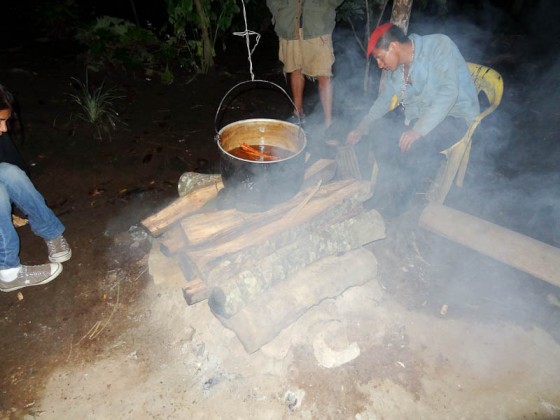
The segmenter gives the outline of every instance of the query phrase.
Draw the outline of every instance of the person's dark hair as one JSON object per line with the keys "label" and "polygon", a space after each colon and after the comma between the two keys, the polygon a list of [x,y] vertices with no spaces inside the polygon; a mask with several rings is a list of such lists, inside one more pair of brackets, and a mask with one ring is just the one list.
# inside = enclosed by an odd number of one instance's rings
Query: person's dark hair
{"label": "person's dark hair", "polygon": [[14,98],[12,94],[2,85],[0,83],[0,110],[3,110],[8,109],[13,112],[14,104]]}
{"label": "person's dark hair", "polygon": [[10,131],[16,138],[18,140],[23,143],[24,139],[23,125],[19,116],[18,106],[14,98],[13,94],[9,91],[4,86],[0,84],[0,110],[5,110],[7,109],[11,111],[11,117],[8,123],[8,127]]}
{"label": "person's dark hair", "polygon": [[406,43],[409,39],[401,28],[393,24],[386,32],[382,34],[377,43],[376,46],[377,49],[388,49],[390,43],[395,41],[401,43]]}
{"label": "person's dark hair", "polygon": [[2,141],[0,141],[0,162],[6,162],[17,166],[27,173],[29,176],[29,168],[22,157],[16,145],[12,140],[14,132],[20,139],[23,143],[23,134],[22,125],[15,111],[17,109],[17,105],[12,94],[2,85],[0,85],[0,111],[7,110],[11,111],[11,117],[8,121],[8,127],[9,133],[2,135]]}

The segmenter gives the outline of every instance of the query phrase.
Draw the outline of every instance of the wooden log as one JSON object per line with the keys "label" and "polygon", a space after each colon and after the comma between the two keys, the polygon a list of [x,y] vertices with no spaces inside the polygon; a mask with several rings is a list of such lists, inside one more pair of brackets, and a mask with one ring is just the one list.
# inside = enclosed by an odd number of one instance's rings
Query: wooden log
{"label": "wooden log", "polygon": [[347,185],[347,183],[331,184],[319,191],[317,186],[309,187],[298,193],[295,197],[288,201],[277,205],[267,211],[254,213],[242,212],[235,209],[228,209],[196,214],[185,218],[180,221],[186,240],[189,246],[199,246],[211,241],[217,242],[221,240],[227,240],[227,237],[231,237],[241,230],[246,231],[281,218],[289,211],[299,205],[303,205],[310,199],[326,196],[337,190]]}
{"label": "wooden log", "polygon": [[198,276],[200,276],[200,274],[192,264],[190,260],[179,252],[180,253],[174,254],[174,258],[177,262],[184,276],[185,280],[189,281],[194,279]]}
{"label": "wooden log", "polygon": [[303,189],[315,185],[318,181],[322,181],[322,185],[326,184],[333,179],[336,172],[336,162],[331,159],[319,159],[312,164],[306,171],[304,176]]}
{"label": "wooden log", "polygon": [[[202,274],[206,271],[208,265],[224,257],[255,245],[259,245],[272,238],[290,229],[307,222],[329,211],[329,210],[348,203],[363,202],[371,196],[369,183],[365,181],[339,181],[346,186],[335,190],[332,194],[312,199],[305,206],[297,208],[297,212],[292,212],[274,222],[236,235],[228,241],[213,242],[200,248],[193,248],[185,249],[185,253]],[[333,184],[329,184],[326,188],[333,188]]]}
{"label": "wooden log", "polygon": [[163,254],[168,257],[172,257],[185,247],[186,243],[186,239],[182,229],[179,225],[175,225],[165,232],[159,237],[160,248]]}
{"label": "wooden log", "polygon": [[560,287],[560,249],[476,217],[439,204],[432,203],[425,208],[420,217],[419,223],[421,227],[497,260],[552,284]]}
{"label": "wooden log", "polygon": [[141,224],[149,231],[152,236],[158,236],[170,227],[174,223],[182,218],[199,210],[212,199],[216,197],[219,190],[223,188],[223,183],[220,181],[214,184],[195,190],[184,196],[179,198],[167,207],[141,221]]}
{"label": "wooden log", "polygon": [[[181,176],[178,184],[178,188],[180,197],[172,203],[159,211],[141,221],[141,224],[150,232],[152,236],[158,236],[170,227],[174,223],[190,214],[194,213],[202,208],[210,201],[216,197],[219,191],[224,187],[219,174],[200,174],[188,172]],[[304,175],[304,186],[308,186],[312,183],[320,179],[325,183],[331,179],[334,175],[335,161],[326,159],[320,159],[312,164],[306,171]]]}
{"label": "wooden log", "polygon": [[277,250],[294,242],[303,236],[307,235],[310,231],[314,231],[340,217],[349,218],[364,211],[361,202],[357,202],[352,200],[346,200],[344,203],[329,210],[306,222],[288,229],[275,235],[267,240],[241,250],[237,252],[231,253],[208,264],[203,271],[202,277],[210,287],[218,286],[225,281],[248,266],[252,266],[255,262],[260,260],[275,252]]}
{"label": "wooden log", "polygon": [[192,305],[201,301],[208,299],[210,292],[206,285],[201,279],[195,279],[188,282],[186,287],[182,289],[184,297],[188,305]]}
{"label": "wooden log", "polygon": [[224,326],[234,332],[248,353],[253,353],[269,342],[283,330],[294,322],[310,308],[317,305],[325,299],[337,297],[350,287],[360,286],[376,278],[377,272],[377,261],[375,257],[370,251],[361,248],[349,252],[341,256],[330,256],[322,259],[304,268],[269,290],[257,300],[244,307],[231,318],[216,316]]}
{"label": "wooden log", "polygon": [[178,191],[179,197],[185,196],[198,189],[212,185],[214,185],[221,181],[221,174],[206,174],[194,172],[184,172],[180,177],[178,183]]}
{"label": "wooden log", "polygon": [[209,300],[209,305],[214,313],[227,318],[231,317],[247,304],[257,299],[269,288],[312,263],[327,256],[345,253],[381,238],[385,237],[385,227],[381,215],[375,210],[371,210],[331,225],[325,226],[314,232],[307,232],[294,242],[257,261],[226,281],[222,281],[220,287],[213,287]]}

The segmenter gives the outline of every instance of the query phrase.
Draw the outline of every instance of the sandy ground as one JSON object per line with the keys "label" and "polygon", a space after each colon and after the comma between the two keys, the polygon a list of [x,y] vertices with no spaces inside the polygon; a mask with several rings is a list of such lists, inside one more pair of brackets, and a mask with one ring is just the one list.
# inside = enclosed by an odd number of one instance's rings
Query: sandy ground
{"label": "sandy ground", "polygon": [[560,346],[541,328],[525,329],[506,322],[484,324],[449,318],[445,312],[427,314],[408,310],[397,302],[374,280],[361,287],[349,289],[338,298],[325,301],[313,308],[269,343],[253,354],[247,354],[235,334],[221,325],[204,302],[188,307],[182,296],[183,276],[175,262],[159,253],[159,244],[154,242],[147,262],[153,282],[145,291],[141,307],[132,321],[135,326],[124,333],[93,363],[65,367],[53,373],[48,381],[41,399],[34,404],[35,414],[43,419],[185,419],[282,419],[286,418],[373,419],[547,419],[560,418]]}

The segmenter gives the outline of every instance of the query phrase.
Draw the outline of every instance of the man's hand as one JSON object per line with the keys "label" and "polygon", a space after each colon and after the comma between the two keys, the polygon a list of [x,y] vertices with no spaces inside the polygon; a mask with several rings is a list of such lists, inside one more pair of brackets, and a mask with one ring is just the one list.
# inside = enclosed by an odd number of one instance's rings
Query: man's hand
{"label": "man's hand", "polygon": [[409,151],[412,146],[414,142],[415,142],[422,137],[421,136],[417,131],[413,130],[410,130],[403,132],[399,140],[399,147],[401,152],[405,152]]}
{"label": "man's hand", "polygon": [[356,129],[354,130],[349,132],[347,136],[346,143],[352,145],[356,144],[360,141],[364,134],[360,129]]}

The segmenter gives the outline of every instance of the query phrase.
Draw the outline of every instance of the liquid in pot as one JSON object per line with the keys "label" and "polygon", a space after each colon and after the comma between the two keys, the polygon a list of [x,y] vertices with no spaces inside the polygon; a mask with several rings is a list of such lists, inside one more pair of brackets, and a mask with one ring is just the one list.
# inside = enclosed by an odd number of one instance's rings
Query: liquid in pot
{"label": "liquid in pot", "polygon": [[253,161],[273,161],[287,158],[293,155],[291,151],[277,146],[265,145],[248,145],[244,143],[240,146],[228,151],[229,154],[241,159]]}

